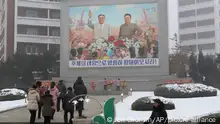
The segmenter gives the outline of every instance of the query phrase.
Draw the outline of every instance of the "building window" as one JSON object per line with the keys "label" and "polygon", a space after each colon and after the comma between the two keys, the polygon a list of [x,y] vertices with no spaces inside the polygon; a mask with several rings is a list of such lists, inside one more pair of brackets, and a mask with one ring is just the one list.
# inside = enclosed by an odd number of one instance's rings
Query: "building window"
{"label": "building window", "polygon": [[214,25],[214,19],[206,19],[208,20],[203,20],[197,21],[197,26],[201,26]]}
{"label": "building window", "polygon": [[26,17],[38,17],[38,15],[37,11],[31,10],[26,10]]}
{"label": "building window", "polygon": [[197,15],[202,15],[212,13],[214,12],[214,7],[209,7],[205,8],[197,9]]}
{"label": "building window", "polygon": [[34,55],[38,54],[38,50],[37,47],[32,47],[28,46],[27,48],[26,46],[26,54],[36,54]]}
{"label": "building window", "polygon": [[180,23],[179,28],[180,26],[180,30],[181,29],[189,28],[196,27],[196,21],[194,21],[190,22]]}
{"label": "building window", "polygon": [[182,18],[186,17],[195,16],[196,14],[195,10],[191,10],[187,11],[179,12],[179,17]]}
{"label": "building window", "polygon": [[36,28],[27,28],[27,30],[26,34],[31,35],[38,35],[38,29]]}
{"label": "building window", "polygon": [[192,33],[190,34],[186,34],[180,35],[180,41],[184,41],[196,39],[196,33]]}
{"label": "building window", "polygon": [[60,11],[58,10],[50,10],[50,18],[53,19],[60,19]]}
{"label": "building window", "polygon": [[49,36],[55,36],[60,37],[60,28],[56,27],[50,27],[49,29],[50,33],[49,31]]}
{"label": "building window", "polygon": [[179,6],[184,6],[188,5],[195,4],[195,0],[179,0]]}
{"label": "building window", "polygon": [[214,0],[196,0],[196,3],[199,3],[210,2]]}
{"label": "building window", "polygon": [[58,36],[59,38],[60,34],[60,31],[58,30],[53,30],[52,32],[52,36]]}
{"label": "building window", "polygon": [[208,31],[206,32],[200,32],[196,35],[198,35],[198,39],[202,39],[211,38],[215,37],[215,31]]}

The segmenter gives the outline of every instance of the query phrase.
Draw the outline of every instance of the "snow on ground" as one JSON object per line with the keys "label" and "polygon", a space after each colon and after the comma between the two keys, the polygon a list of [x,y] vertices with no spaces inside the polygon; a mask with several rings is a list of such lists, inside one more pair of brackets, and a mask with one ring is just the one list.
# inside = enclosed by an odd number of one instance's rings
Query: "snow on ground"
{"label": "snow on ground", "polygon": [[[208,115],[211,113],[213,113],[220,112],[220,106],[219,108],[220,102],[220,91],[218,91],[218,96],[211,97],[193,98],[173,99],[167,99],[170,100],[175,104],[176,109],[172,110],[167,110],[168,116],[168,118],[172,120],[174,119],[178,119],[187,120],[196,119],[196,117],[200,117],[203,116]],[[116,116],[115,120],[116,122],[131,121],[146,121],[150,116],[152,111],[142,111],[144,112],[136,111],[132,111],[131,108],[132,103],[139,98],[147,96],[154,96],[154,93],[152,92],[133,92],[131,96],[126,97],[123,102],[120,102],[115,105]]]}
{"label": "snow on ground", "polygon": [[26,102],[25,104],[25,99],[21,99],[21,100],[7,101],[1,101],[0,104],[0,112],[2,112],[14,109],[22,107],[24,107],[28,104]]}
{"label": "snow on ground", "polygon": [[[5,101],[0,101],[0,112],[2,112],[18,108],[23,107],[24,107],[28,104],[26,102],[25,104],[25,99],[20,99],[22,100]],[[10,89],[4,89],[0,90],[0,97],[3,96],[10,95],[8,94],[19,95],[25,95],[26,93],[22,90],[14,88]]]}

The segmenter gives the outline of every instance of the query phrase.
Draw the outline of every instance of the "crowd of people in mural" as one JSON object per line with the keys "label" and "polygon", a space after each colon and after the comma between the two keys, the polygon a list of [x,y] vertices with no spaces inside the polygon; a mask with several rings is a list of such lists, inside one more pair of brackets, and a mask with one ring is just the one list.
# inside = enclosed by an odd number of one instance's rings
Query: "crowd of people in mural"
{"label": "crowd of people in mural", "polygon": [[[39,81],[35,84],[29,89],[27,97],[28,103],[27,107],[30,113],[30,124],[35,124],[36,116],[40,119],[42,114],[44,118],[44,124],[50,124],[51,120],[55,119],[54,118],[55,111],[59,112],[60,110],[60,103],[62,100],[62,106],[64,113],[64,124],[71,124],[72,122],[72,118],[74,118],[74,114],[75,108],[77,112],[78,111],[79,118],[87,118],[82,113],[84,109],[84,102],[85,96],[87,93],[87,89],[82,79],[82,77],[78,77],[73,86],[74,87],[68,87],[67,89],[63,82],[64,81],[59,81],[57,85],[55,82],[51,82],[49,87],[41,85],[43,83]],[[75,105],[72,101],[74,100],[78,101]],[[70,114],[69,120],[68,118],[68,114]]]}

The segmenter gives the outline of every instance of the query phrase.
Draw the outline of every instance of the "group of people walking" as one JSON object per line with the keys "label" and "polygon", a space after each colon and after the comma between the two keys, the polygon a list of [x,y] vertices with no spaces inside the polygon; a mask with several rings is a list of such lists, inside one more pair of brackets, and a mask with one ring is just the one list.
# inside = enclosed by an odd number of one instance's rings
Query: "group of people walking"
{"label": "group of people walking", "polygon": [[[62,107],[64,111],[64,116],[63,114],[64,120],[64,124],[72,124],[72,120],[74,117],[74,113],[75,107],[78,112],[79,118],[87,118],[81,114],[84,109],[84,102],[78,99],[85,99],[84,95],[81,94],[87,94],[87,89],[83,82],[82,77],[78,77],[78,78],[74,84],[73,87],[68,87],[66,90],[66,87],[63,82],[64,81],[59,81],[58,85],[54,82],[50,82],[50,87],[47,88],[43,87],[41,82],[39,81],[35,84],[29,89],[27,98],[28,102],[27,107],[30,113],[30,124],[35,124],[36,116],[38,113],[38,119],[42,118],[41,117],[41,112],[44,119],[44,124],[50,124],[52,119],[54,119],[54,115],[56,111],[59,112],[60,110],[60,103],[62,100]],[[77,104],[76,105],[71,102],[71,100],[76,100]],[[70,115],[69,120],[68,117],[68,112]],[[83,95],[79,97],[76,97],[80,95]]]}

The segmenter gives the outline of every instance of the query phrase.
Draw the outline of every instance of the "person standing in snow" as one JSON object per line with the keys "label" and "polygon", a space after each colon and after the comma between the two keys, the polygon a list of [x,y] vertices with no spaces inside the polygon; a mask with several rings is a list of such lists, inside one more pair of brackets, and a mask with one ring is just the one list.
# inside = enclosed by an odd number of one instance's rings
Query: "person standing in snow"
{"label": "person standing in snow", "polygon": [[146,122],[143,123],[145,124],[168,124],[168,119],[167,112],[166,112],[164,103],[159,99],[154,99],[153,102],[154,102],[153,105],[153,111],[148,121]]}
{"label": "person standing in snow", "polygon": [[40,100],[40,96],[37,90],[37,86],[35,85],[33,85],[32,88],[29,89],[27,99],[28,101],[27,108],[29,111],[31,115],[30,118],[30,124],[35,124],[36,117],[36,113],[38,109],[38,104]]}

